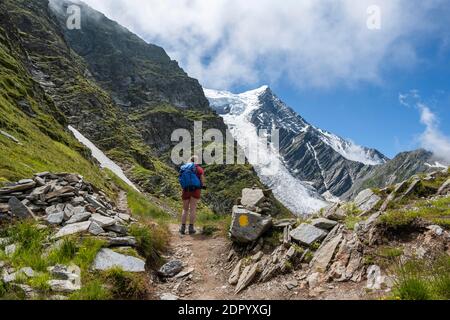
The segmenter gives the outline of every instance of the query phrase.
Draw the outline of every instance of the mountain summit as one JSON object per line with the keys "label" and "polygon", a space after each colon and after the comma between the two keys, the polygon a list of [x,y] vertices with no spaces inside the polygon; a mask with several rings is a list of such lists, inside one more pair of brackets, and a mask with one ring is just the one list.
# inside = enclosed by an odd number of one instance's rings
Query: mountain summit
{"label": "mountain summit", "polygon": [[[403,163],[404,154],[391,160],[377,150],[361,146],[334,134],[316,127],[309,123],[277,97],[268,86],[263,86],[257,89],[239,94],[223,91],[204,89],[205,94],[211,105],[222,117],[235,138],[244,149],[248,139],[256,139],[258,130],[265,129],[270,133],[274,128],[279,129],[280,138],[279,153],[270,155],[274,161],[279,161],[282,169],[282,175],[272,176],[265,176],[259,171],[260,178],[268,185],[273,188],[274,192],[285,205],[295,212],[301,214],[308,213],[327,203],[323,200],[335,201],[339,198],[346,199],[353,195],[364,187],[379,187],[384,186],[384,177],[388,177],[389,183],[393,183],[419,172],[427,171],[425,164],[432,156],[429,152],[419,159],[407,156],[407,164],[401,164],[407,171],[394,169],[399,162]],[[370,180],[377,181],[377,185],[371,185]],[[258,164],[253,163],[257,169]],[[376,175],[377,179],[373,180]]]}

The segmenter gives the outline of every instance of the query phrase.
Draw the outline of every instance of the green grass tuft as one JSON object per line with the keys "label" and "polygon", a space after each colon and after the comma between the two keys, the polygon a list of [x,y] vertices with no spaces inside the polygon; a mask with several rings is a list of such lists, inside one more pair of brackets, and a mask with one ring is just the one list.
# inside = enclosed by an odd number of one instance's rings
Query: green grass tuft
{"label": "green grass tuft", "polygon": [[393,293],[396,298],[403,300],[446,300],[450,299],[450,258],[447,254],[433,261],[429,261],[428,259],[417,259],[411,260],[405,263],[400,263],[396,269],[397,277]]}
{"label": "green grass tuft", "polygon": [[107,281],[111,286],[110,291],[114,298],[115,299],[138,300],[142,300],[148,297],[148,291],[147,280],[145,276],[141,274],[135,274],[126,272],[119,268],[115,268],[107,271],[105,277]]}
{"label": "green grass tuft", "polygon": [[149,224],[144,225],[135,225],[131,226],[130,230],[130,234],[136,238],[138,251],[143,257],[145,257],[149,266],[154,266],[160,264],[162,260],[159,253],[166,251],[168,247],[169,243],[169,232],[166,226],[162,226],[155,224]]}
{"label": "green grass tuft", "polygon": [[105,242],[101,240],[93,238],[87,238],[83,240],[82,244],[79,248],[77,253],[75,256],[74,263],[78,266],[84,271],[88,271],[92,264],[98,252],[105,244]]}
{"label": "green grass tuft", "polygon": [[85,301],[89,300],[98,301],[107,300],[111,300],[113,297],[109,289],[106,287],[101,279],[95,279],[85,283],[80,290],[70,295],[69,300],[78,300]]}
{"label": "green grass tuft", "polygon": [[43,250],[42,243],[44,243],[48,235],[46,230],[38,230],[34,222],[30,221],[23,221],[9,226],[6,232],[12,243],[16,244],[18,248],[15,253],[11,258],[11,263],[15,268],[30,267],[36,271],[43,271],[45,272],[48,265],[48,261],[42,257]]}

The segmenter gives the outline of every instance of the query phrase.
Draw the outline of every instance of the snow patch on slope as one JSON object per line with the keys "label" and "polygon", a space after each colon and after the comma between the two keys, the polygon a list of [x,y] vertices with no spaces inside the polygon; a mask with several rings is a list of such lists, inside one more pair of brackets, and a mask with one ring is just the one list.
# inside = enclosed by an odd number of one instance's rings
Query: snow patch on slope
{"label": "snow patch on slope", "polygon": [[436,160],[434,164],[426,163],[424,164],[427,166],[431,168],[444,169],[448,169],[448,166],[445,165],[437,161]]}
{"label": "snow patch on slope", "polygon": [[335,135],[323,130],[316,128],[322,134],[320,138],[323,142],[327,144],[340,154],[345,158],[349,160],[359,162],[368,165],[378,165],[382,164],[387,161],[376,154],[373,154],[373,150],[365,148],[356,144],[351,141],[343,139]]}
{"label": "snow patch on slope", "polygon": [[[233,136],[244,151],[249,161],[254,167],[262,182],[272,189],[275,197],[294,213],[298,215],[303,215],[315,212],[326,206],[327,202],[316,192],[314,188],[292,176],[284,164],[276,150],[272,146],[268,148],[261,148],[261,141],[258,136],[257,128],[251,122],[252,113],[260,107],[259,96],[267,90],[268,86],[264,86],[258,89],[236,95],[229,92],[204,89],[206,97],[215,108],[227,107],[230,111],[222,116]],[[257,160],[250,151],[255,145],[258,145],[258,150],[265,149],[266,153],[258,155]],[[274,168],[278,168],[276,174],[266,174]]]}
{"label": "snow patch on slope", "polygon": [[93,156],[100,164],[102,168],[106,168],[110,170],[115,174],[122,180],[137,191],[139,192],[138,188],[128,179],[121,168],[113,161],[109,158],[89,140],[85,137],[77,130],[71,126],[67,128],[73,133],[77,140],[91,150]]}

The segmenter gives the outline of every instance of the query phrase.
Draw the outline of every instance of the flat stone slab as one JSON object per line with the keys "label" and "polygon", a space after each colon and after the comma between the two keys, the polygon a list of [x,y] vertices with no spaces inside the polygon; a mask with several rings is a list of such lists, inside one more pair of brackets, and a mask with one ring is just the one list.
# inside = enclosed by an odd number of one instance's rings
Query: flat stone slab
{"label": "flat stone slab", "polygon": [[50,280],[47,282],[53,292],[64,293],[71,293],[79,290],[82,288],[78,285],[73,283],[72,281],[68,280]]}
{"label": "flat stone slab", "polygon": [[141,259],[135,257],[123,255],[113,251],[109,249],[101,249],[98,253],[96,257],[92,266],[92,270],[98,270],[103,271],[111,269],[117,267],[127,272],[145,272],[145,261]]}
{"label": "flat stone slab", "polygon": [[11,197],[13,198],[10,198],[8,204],[13,215],[14,216],[20,219],[35,218],[34,215],[28,207],[23,204],[20,200],[15,197]]}
{"label": "flat stone slab", "polygon": [[275,220],[273,223],[273,227],[275,228],[279,228],[282,229],[289,226],[294,226],[297,222],[297,220],[295,219],[283,219],[279,220]]}
{"label": "flat stone slab", "polygon": [[88,220],[91,218],[91,214],[87,212],[82,212],[72,215],[72,217],[65,223],[68,224],[73,224],[83,222]]}
{"label": "flat stone slab", "polygon": [[58,239],[67,236],[88,231],[89,228],[91,224],[91,221],[87,221],[85,222],[84,222],[72,224],[67,225],[59,230],[52,238],[53,239]]}
{"label": "flat stone slab", "polygon": [[359,193],[355,199],[355,204],[361,211],[366,212],[371,210],[374,209],[377,204],[381,201],[381,197],[380,197],[374,193],[371,189],[366,189]]}
{"label": "flat stone slab", "polygon": [[116,224],[116,220],[115,220],[112,218],[106,217],[102,215],[98,214],[93,214],[90,220],[95,222],[100,226],[103,228],[111,227],[112,226]]}
{"label": "flat stone slab", "polygon": [[260,189],[254,189],[246,188],[242,190],[242,194],[241,203],[243,206],[252,210],[253,210],[260,205],[260,204],[265,198],[263,191]]}
{"label": "flat stone slab", "polygon": [[175,301],[179,300],[179,297],[171,293],[164,293],[160,295],[160,300],[165,301]]}
{"label": "flat stone slab", "polygon": [[23,180],[20,182],[11,186],[0,188],[0,195],[8,194],[18,192],[30,190],[36,186],[36,184],[33,180],[27,179],[28,180]]}
{"label": "flat stone slab", "polygon": [[256,263],[253,265],[247,266],[243,271],[240,277],[237,285],[235,290],[235,294],[239,293],[249,286],[255,278],[258,273],[258,269],[259,265],[260,264]]}
{"label": "flat stone slab", "polygon": [[326,230],[330,230],[334,228],[338,223],[335,221],[323,218],[320,218],[312,220],[311,225],[312,225],[318,228]]}
{"label": "flat stone slab", "polygon": [[326,232],[309,224],[304,223],[295,229],[291,231],[290,236],[291,234],[291,238],[301,243],[302,244],[309,246],[313,244],[314,242],[319,241],[325,238],[327,234]]}
{"label": "flat stone slab", "polygon": [[342,233],[340,233],[328,242],[321,246],[315,254],[313,259],[310,264],[313,272],[326,272],[327,269],[334,255],[336,250],[341,242],[342,238]]}
{"label": "flat stone slab", "polygon": [[111,237],[107,239],[109,246],[127,246],[134,247],[137,245],[137,241],[135,237],[129,236],[127,237]]}

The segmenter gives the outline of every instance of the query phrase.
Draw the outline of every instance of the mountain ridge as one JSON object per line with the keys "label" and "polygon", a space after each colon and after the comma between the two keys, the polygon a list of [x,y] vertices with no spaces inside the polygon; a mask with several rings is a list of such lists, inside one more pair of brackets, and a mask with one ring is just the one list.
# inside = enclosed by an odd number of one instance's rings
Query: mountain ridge
{"label": "mountain ridge", "polygon": [[[314,197],[319,199],[323,197],[335,202],[337,196],[342,199],[348,199],[354,196],[365,187],[381,187],[404,180],[419,172],[428,172],[432,169],[424,165],[435,157],[429,152],[415,151],[404,154],[400,154],[393,159],[389,159],[376,149],[362,147],[322,129],[313,126],[275,95],[269,86],[263,86],[257,89],[238,94],[234,94],[230,92],[204,89],[205,93],[214,109],[222,116],[232,132],[238,124],[234,123],[234,118],[238,117],[245,113],[244,117],[253,130],[267,129],[269,132],[275,128],[280,130],[279,156],[292,177],[304,184],[310,184],[316,191]],[[246,105],[245,98],[249,96],[254,96],[251,105]],[[242,143],[239,136],[235,135],[235,139]],[[405,169],[396,169],[397,164]],[[282,199],[286,197],[279,195]]]}

